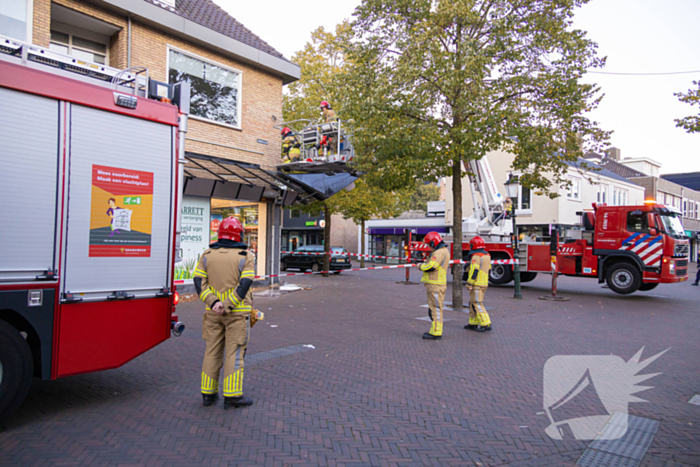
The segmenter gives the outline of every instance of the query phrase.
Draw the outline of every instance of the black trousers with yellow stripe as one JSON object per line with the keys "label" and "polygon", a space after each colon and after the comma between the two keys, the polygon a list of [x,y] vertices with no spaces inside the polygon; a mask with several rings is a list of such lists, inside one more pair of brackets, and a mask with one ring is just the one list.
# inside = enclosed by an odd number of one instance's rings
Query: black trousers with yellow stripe
{"label": "black trousers with yellow stripe", "polygon": [[220,317],[212,311],[206,311],[203,316],[202,333],[206,346],[202,370],[201,393],[206,394],[218,394],[219,377],[222,366],[224,366],[223,397],[237,397],[243,394],[244,355],[248,343],[250,332],[249,320],[250,312],[228,313]]}

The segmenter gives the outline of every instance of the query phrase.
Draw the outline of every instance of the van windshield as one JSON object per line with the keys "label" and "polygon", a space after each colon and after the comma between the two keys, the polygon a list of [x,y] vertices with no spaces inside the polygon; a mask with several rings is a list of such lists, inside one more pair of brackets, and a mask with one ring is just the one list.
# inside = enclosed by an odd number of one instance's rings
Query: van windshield
{"label": "van windshield", "polygon": [[680,219],[677,214],[659,214],[666,233],[675,238],[685,238],[685,232],[682,224]]}

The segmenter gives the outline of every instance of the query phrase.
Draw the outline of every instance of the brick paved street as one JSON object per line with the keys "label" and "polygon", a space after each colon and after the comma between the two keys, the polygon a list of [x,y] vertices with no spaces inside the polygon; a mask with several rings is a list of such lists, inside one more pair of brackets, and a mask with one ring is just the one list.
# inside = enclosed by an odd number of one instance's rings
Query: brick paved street
{"label": "brick paved street", "polygon": [[256,399],[253,407],[224,412],[221,400],[216,407],[202,408],[199,392],[200,368],[204,345],[201,336],[201,306],[197,301],[180,305],[178,314],[188,327],[181,339],[173,338],[119,369],[47,382],[35,381],[24,406],[0,433],[0,465],[329,465],[333,466],[378,465],[574,466],[590,441],[553,441],[544,432],[550,421],[542,412],[543,367],[548,358],[561,354],[617,355],[627,361],[644,345],[643,359],[671,348],[641,373],[663,373],[643,384],[655,387],[638,395],[650,402],[630,404],[630,414],[660,421],[659,429],[641,464],[645,466],[700,466],[700,406],[687,403],[700,389],[700,289],[685,283],[622,297],[586,279],[560,278],[559,291],[571,302],[545,302],[536,298],[547,293],[549,276],[541,277],[524,287],[524,301],[512,300],[513,287],[490,288],[486,296],[495,331],[481,334],[463,330],[467,314],[447,311],[443,341],[431,342],[420,339],[430,324],[415,318],[427,315],[424,287],[395,284],[404,277],[403,269],[371,272],[345,273],[327,278],[316,276],[294,277],[289,281],[312,288],[276,297],[256,297],[256,305],[267,317],[253,329],[247,356],[253,361],[255,354],[301,344],[314,345],[305,351],[247,364],[244,391]]}

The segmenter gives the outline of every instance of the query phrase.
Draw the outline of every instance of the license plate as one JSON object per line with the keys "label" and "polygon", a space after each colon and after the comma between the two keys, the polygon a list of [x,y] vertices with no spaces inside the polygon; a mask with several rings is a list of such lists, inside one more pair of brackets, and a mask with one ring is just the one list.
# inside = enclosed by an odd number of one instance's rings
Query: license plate
{"label": "license plate", "polygon": [[346,262],[345,261],[345,259],[338,259],[337,262],[342,263]]}

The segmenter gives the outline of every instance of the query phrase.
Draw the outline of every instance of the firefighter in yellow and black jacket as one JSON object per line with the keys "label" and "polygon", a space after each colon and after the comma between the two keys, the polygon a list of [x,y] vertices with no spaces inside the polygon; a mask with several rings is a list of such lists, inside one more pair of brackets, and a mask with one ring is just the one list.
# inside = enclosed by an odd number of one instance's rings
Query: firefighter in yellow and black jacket
{"label": "firefighter in yellow and black jacket", "polygon": [[[252,405],[253,400],[243,394],[244,357],[250,334],[250,319],[252,308],[252,293],[250,289],[255,276],[255,256],[241,240],[244,227],[236,217],[229,217],[220,223],[218,231],[218,240],[209,247],[202,255],[194,273],[194,283],[197,293],[206,306],[206,310],[203,316],[202,332],[206,345],[201,377],[201,389],[204,407],[212,405],[217,400],[220,370],[224,365],[223,392],[225,409]],[[224,348],[226,357],[224,361]]]}
{"label": "firefighter in yellow and black jacket", "polygon": [[430,331],[423,334],[423,339],[437,340],[442,338],[443,318],[443,304],[446,291],[447,273],[449,265],[449,252],[439,233],[435,232],[430,232],[424,237],[424,242],[433,250],[429,257],[427,262],[420,264],[419,269],[424,272],[421,281],[425,283],[427,294],[429,310],[429,316],[432,320]]}
{"label": "firefighter in yellow and black jacket", "polygon": [[481,237],[477,236],[470,241],[470,265],[467,278],[467,286],[470,293],[470,303],[469,324],[465,325],[465,329],[474,330],[478,332],[484,332],[491,331],[491,321],[488,313],[483,303],[485,293],[488,286],[489,273],[491,268],[491,258],[489,254],[485,249],[485,242]]}
{"label": "firefighter in yellow and black jacket", "polygon": [[284,127],[281,132],[282,138],[282,163],[296,162],[301,159],[301,145],[298,138],[290,128]]}

